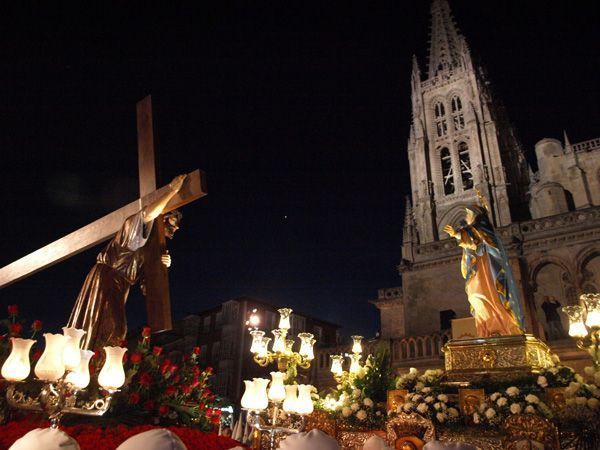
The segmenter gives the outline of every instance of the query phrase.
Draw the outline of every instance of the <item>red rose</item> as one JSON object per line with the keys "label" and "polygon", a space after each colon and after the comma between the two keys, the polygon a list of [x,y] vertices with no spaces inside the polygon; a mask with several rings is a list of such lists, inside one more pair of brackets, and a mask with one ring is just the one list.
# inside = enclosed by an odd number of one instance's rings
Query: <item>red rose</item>
{"label": "red rose", "polygon": [[145,387],[147,387],[151,385],[152,381],[151,375],[146,372],[144,372],[140,374],[139,379],[139,384]]}
{"label": "red rose", "polygon": [[208,374],[212,374],[213,370],[213,368],[209,366],[209,368],[208,366],[205,370],[205,372]]}
{"label": "red rose", "polygon": [[32,324],[31,326],[32,330],[37,332],[37,331],[41,330],[43,324],[42,321],[38,320],[35,320]]}
{"label": "red rose", "polygon": [[215,409],[214,412],[215,415],[220,416],[222,412],[220,409]]}
{"label": "red rose", "polygon": [[193,388],[197,387],[200,383],[200,382],[197,376],[196,376],[192,379],[191,383],[191,387]]}
{"label": "red rose", "polygon": [[140,396],[139,393],[135,392],[134,392],[130,394],[128,401],[129,404],[134,405],[138,404],[140,400]]}
{"label": "red rose", "polygon": [[8,305],[8,315],[11,316],[17,316],[19,311],[18,309],[18,305],[14,304],[15,305]]}
{"label": "red rose", "polygon": [[155,356],[159,356],[160,355],[162,351],[162,347],[156,346],[153,349],[153,353]]}
{"label": "red rose", "polygon": [[199,355],[201,354],[201,350],[200,347],[194,347],[193,352],[194,355]]}
{"label": "red rose", "polygon": [[150,411],[154,410],[155,406],[155,404],[154,400],[147,400],[144,404],[144,409],[148,411]]}
{"label": "red rose", "polygon": [[168,372],[171,366],[171,362],[169,359],[165,359],[161,364],[160,366],[160,370],[163,375],[167,372]]}
{"label": "red rose", "polygon": [[203,410],[205,408],[205,404],[202,402],[200,402],[198,408],[199,406],[199,410]]}
{"label": "red rose", "polygon": [[142,337],[145,339],[149,338],[151,334],[151,328],[147,326],[142,328]]}
{"label": "red rose", "polygon": [[142,357],[140,353],[136,353],[132,354],[130,359],[133,364],[137,364],[141,361]]}
{"label": "red rose", "polygon": [[211,408],[207,408],[205,413],[207,417],[208,416],[212,416],[213,414],[213,409]]}
{"label": "red rose", "polygon": [[172,364],[169,369],[169,370],[171,373],[175,373],[178,369],[178,366],[174,364]]}
{"label": "red rose", "polygon": [[218,415],[214,415],[212,418],[213,425],[214,424],[218,424],[220,421],[220,416]]}
{"label": "red rose", "polygon": [[170,386],[165,389],[165,394],[168,395],[176,395],[178,390],[177,389],[175,386]]}
{"label": "red rose", "polygon": [[189,385],[185,385],[181,387],[182,392],[184,395],[188,395],[191,394],[192,390],[192,387]]}
{"label": "red rose", "polygon": [[21,333],[23,328],[21,324],[17,322],[17,323],[10,324],[10,331],[11,335],[20,335]]}
{"label": "red rose", "polygon": [[159,414],[162,416],[166,416],[169,412],[170,410],[168,406],[163,404],[159,406]]}

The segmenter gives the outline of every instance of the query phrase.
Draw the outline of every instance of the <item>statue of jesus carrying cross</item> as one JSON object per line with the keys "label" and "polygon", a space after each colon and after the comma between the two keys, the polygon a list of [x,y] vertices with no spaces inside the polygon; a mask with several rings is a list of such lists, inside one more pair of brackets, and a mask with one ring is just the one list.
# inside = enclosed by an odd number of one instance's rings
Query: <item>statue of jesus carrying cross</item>
{"label": "statue of jesus carrying cross", "polygon": [[[103,251],[98,254],[95,264],[88,274],[71,313],[68,326],[85,330],[86,334],[83,341],[83,348],[92,349],[106,345],[118,345],[126,335],[127,327],[125,312],[125,305],[131,286],[140,280],[144,264],[144,255],[143,248],[149,236],[155,219],[160,215],[171,198],[177,194],[183,185],[186,175],[179,175],[173,179],[169,185],[170,189],[155,201],[126,219],[122,226]],[[165,216],[165,234],[170,238],[178,227],[178,215],[174,211]],[[168,267],[171,258],[167,255],[163,255],[163,263]]]}

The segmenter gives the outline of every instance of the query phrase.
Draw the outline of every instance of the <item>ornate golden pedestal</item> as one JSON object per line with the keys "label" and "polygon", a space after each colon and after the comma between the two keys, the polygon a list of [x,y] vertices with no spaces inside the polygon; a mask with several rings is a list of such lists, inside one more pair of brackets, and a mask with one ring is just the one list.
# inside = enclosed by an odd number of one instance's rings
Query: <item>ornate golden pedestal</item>
{"label": "ornate golden pedestal", "polygon": [[509,380],[522,377],[552,366],[550,351],[546,344],[531,335],[514,335],[483,338],[451,340],[442,348],[445,354],[445,368],[448,382],[468,382],[483,378],[493,378],[497,380]]}

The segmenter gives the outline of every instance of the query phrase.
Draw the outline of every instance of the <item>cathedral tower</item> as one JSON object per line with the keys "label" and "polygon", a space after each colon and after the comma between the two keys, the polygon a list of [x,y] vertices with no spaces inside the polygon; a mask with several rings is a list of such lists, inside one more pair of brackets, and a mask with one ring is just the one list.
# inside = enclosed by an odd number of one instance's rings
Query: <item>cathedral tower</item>
{"label": "cathedral tower", "polygon": [[418,242],[422,244],[448,238],[441,229],[448,223],[457,226],[464,215],[464,206],[477,202],[476,188],[487,197],[491,210],[492,219],[496,226],[505,226],[516,220],[526,218],[528,213],[526,190],[528,183],[528,170],[522,151],[501,105],[494,99],[482,69],[475,65],[465,39],[457,30],[447,0],[433,0],[431,8],[431,37],[426,75],[422,77],[416,56],[413,60],[411,84],[412,92],[412,120],[408,145],[408,153],[412,191],[412,210]]}

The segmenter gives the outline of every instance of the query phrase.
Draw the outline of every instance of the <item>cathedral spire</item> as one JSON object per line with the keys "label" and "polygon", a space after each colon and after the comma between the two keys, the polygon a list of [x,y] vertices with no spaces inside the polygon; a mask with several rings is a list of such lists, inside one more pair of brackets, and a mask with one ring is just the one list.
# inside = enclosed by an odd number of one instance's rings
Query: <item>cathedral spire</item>
{"label": "cathedral spire", "polygon": [[566,130],[563,130],[564,148],[566,153],[572,153],[572,147],[568,136]]}
{"label": "cathedral spire", "polygon": [[433,0],[431,7],[431,34],[429,54],[428,78],[432,78],[439,74],[450,74],[454,68],[463,66],[463,51],[466,47],[464,40],[457,29],[452,16],[449,5],[447,0]]}

